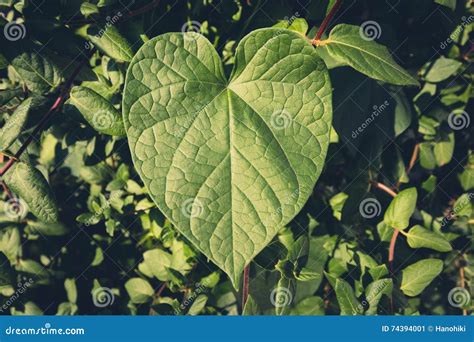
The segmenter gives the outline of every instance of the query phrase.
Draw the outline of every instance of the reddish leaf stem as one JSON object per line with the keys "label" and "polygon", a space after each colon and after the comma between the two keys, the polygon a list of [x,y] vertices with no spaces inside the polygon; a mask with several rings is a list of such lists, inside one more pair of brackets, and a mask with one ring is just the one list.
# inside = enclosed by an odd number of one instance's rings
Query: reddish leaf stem
{"label": "reddish leaf stem", "polygon": [[321,24],[313,41],[313,45],[317,43],[316,42],[320,40],[324,32],[332,19],[341,6],[342,4],[342,0],[337,0],[336,2]]}

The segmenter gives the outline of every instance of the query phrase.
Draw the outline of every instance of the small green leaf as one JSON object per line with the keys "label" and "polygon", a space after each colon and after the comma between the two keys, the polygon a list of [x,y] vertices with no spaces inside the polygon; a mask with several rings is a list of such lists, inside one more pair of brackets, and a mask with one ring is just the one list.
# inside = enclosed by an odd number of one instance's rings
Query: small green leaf
{"label": "small green leaf", "polygon": [[323,300],[321,297],[313,296],[304,299],[297,304],[291,311],[291,315],[305,315],[303,316],[324,315],[325,313],[325,305]]}
{"label": "small green leaf", "polygon": [[52,192],[46,180],[41,172],[30,165],[23,162],[16,162],[6,173],[3,178],[6,183],[11,189],[15,193],[27,204],[29,210],[39,219],[44,222],[49,223],[58,222],[59,216],[57,205]]}
{"label": "small green leaf", "polygon": [[433,151],[436,161],[437,165],[441,167],[447,164],[451,161],[453,155],[455,144],[455,137],[453,132],[451,132],[446,137],[439,141],[434,144]]}
{"label": "small green leaf", "polygon": [[288,315],[294,300],[296,289],[296,282],[294,279],[290,279],[283,277],[281,277],[277,284],[277,287],[273,289],[270,295],[271,299],[271,302],[275,308],[275,315]]}
{"label": "small green leaf", "polygon": [[209,297],[203,294],[199,294],[193,302],[187,313],[187,314],[192,316],[197,315],[205,308],[208,298]]}
{"label": "small green leaf", "polygon": [[301,18],[295,18],[288,27],[288,29],[299,33],[304,36],[306,36],[306,32],[308,31],[308,24],[305,19]]}
{"label": "small green leaf", "polygon": [[395,228],[399,230],[403,230],[408,227],[410,218],[414,212],[416,208],[417,192],[416,188],[409,188],[400,192],[392,201],[386,211],[384,217],[384,223],[388,226]]}
{"label": "small green leaf", "polygon": [[387,295],[387,296],[391,297],[393,288],[393,283],[392,279],[381,279],[375,281],[371,283],[366,287],[365,294],[366,300],[369,306],[365,313],[367,315],[373,315],[377,313],[377,307],[383,295]]}
{"label": "small green leaf", "polygon": [[12,66],[21,77],[30,91],[38,93],[46,93],[51,91],[58,87],[62,79],[62,75],[61,71],[50,59],[35,52],[24,52],[14,58],[11,62]]}
{"label": "small green leaf", "polygon": [[66,280],[65,278],[64,286],[67,294],[68,300],[71,303],[76,303],[77,301],[77,288],[75,279],[71,278],[67,278]]}
{"label": "small green leaf", "polygon": [[445,6],[449,8],[453,11],[455,10],[456,6],[456,0],[433,0],[436,1],[434,2],[444,6]]}
{"label": "small green leaf", "polygon": [[70,229],[62,223],[50,223],[52,222],[47,223],[38,221],[28,221],[27,229],[33,233],[38,233],[45,236],[63,236],[69,233]]}
{"label": "small green leaf", "polygon": [[4,106],[5,105],[13,99],[13,98],[21,96],[23,94],[23,90],[20,88],[16,88],[18,89],[12,89],[0,90],[0,106]]}
{"label": "small green leaf", "polygon": [[76,86],[71,90],[70,101],[74,106],[76,106],[87,121],[94,129],[101,133],[116,136],[124,136],[125,132],[122,119],[120,112],[111,105],[110,102],[94,91],[86,87]]}
{"label": "small green leaf", "polygon": [[356,297],[353,289],[349,283],[342,279],[335,279],[335,284],[334,288],[341,313],[341,315],[356,315],[361,314],[363,310],[362,306]]}
{"label": "small green leaf", "polygon": [[428,71],[424,77],[426,81],[434,83],[440,82],[445,80],[456,73],[457,70],[461,67],[462,63],[453,59],[442,57],[439,58],[430,66]]}
{"label": "small green leaf", "polygon": [[[33,96],[23,101],[15,110],[11,116],[7,119],[5,124],[0,130],[0,151],[4,151],[10,148],[14,142],[18,137],[25,129],[27,125],[30,121],[30,117],[34,113],[36,108],[40,108],[44,107],[47,102],[45,97],[40,96]],[[38,119],[36,118],[31,118],[32,119]]]}
{"label": "small green leaf", "polygon": [[400,66],[395,61],[386,47],[364,37],[359,26],[340,24],[334,27],[331,31],[328,39],[324,41],[322,48],[327,49],[328,53],[334,58],[345,63],[360,72],[374,79],[398,85],[419,85],[419,82]]}
{"label": "small green leaf", "polygon": [[452,250],[452,247],[449,242],[445,237],[438,233],[433,232],[419,225],[413,227],[406,233],[408,245],[413,248],[418,248],[423,247],[430,248],[437,251],[444,252],[448,252]]}
{"label": "small green leaf", "polygon": [[257,304],[253,298],[249,295],[243,309],[242,315],[247,316],[256,316],[260,314],[260,310]]}
{"label": "small green leaf", "polygon": [[402,270],[402,281],[400,289],[402,290],[404,294],[411,297],[416,296],[422,292],[433,280],[436,277],[441,273],[443,266],[443,262],[438,259],[425,259],[417,262],[409,266]]}
{"label": "small green leaf", "polygon": [[153,289],[149,283],[145,280],[141,278],[130,278],[125,284],[125,288],[127,291],[132,302],[136,304],[142,304],[147,302],[151,300],[154,293]]}
{"label": "small green leaf", "polygon": [[107,25],[103,27],[99,27],[90,25],[86,25],[78,30],[77,33],[86,39],[90,40],[92,44],[96,46],[106,54],[117,61],[126,62],[132,61],[133,53],[132,46],[128,41],[118,30],[114,25]]}

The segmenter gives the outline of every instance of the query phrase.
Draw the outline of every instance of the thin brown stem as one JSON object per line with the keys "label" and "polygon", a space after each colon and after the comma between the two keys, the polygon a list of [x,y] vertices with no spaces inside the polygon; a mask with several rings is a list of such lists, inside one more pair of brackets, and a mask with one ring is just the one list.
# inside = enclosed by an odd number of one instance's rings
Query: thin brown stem
{"label": "thin brown stem", "polygon": [[313,45],[316,45],[317,43],[321,38],[330,22],[334,16],[341,6],[342,4],[342,0],[337,0],[336,2],[321,24],[313,41]]}
{"label": "thin brown stem", "polygon": [[0,181],[0,183],[4,191],[7,195],[7,196],[10,200],[15,198],[14,197],[13,194],[5,182],[3,181],[4,180]]}
{"label": "thin brown stem", "polygon": [[371,184],[375,187],[387,193],[393,197],[394,197],[398,194],[396,192],[389,187],[382,183],[374,181],[372,181]]}
{"label": "thin brown stem", "polygon": [[249,289],[249,277],[250,265],[248,265],[244,268],[243,281],[242,301],[242,308],[244,308],[246,303],[248,299]]}
{"label": "thin brown stem", "polygon": [[[420,145],[418,142],[414,147],[411,158],[410,159],[409,164],[405,171],[406,175],[408,176],[409,172],[410,173],[414,166],[418,158],[420,149]],[[399,179],[396,184],[393,188],[396,189],[398,189],[401,183]]]}

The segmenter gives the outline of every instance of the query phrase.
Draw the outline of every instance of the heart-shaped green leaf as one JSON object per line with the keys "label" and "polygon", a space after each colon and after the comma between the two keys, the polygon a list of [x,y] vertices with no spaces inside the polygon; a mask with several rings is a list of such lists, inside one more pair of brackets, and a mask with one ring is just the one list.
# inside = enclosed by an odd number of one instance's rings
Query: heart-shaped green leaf
{"label": "heart-shaped green leaf", "polygon": [[234,69],[230,81],[226,80],[221,60],[211,43],[201,35],[193,33],[170,33],[159,36],[145,43],[132,60],[127,73],[123,101],[124,122],[135,167],[159,208],[191,242],[230,276],[236,288],[239,284],[242,270],[272,239],[280,228],[288,223],[301,209],[308,198],[321,171],[328,146],[332,112],[331,103],[331,87],[326,67],[313,48],[300,34],[284,29],[260,29],[247,35],[237,47]]}

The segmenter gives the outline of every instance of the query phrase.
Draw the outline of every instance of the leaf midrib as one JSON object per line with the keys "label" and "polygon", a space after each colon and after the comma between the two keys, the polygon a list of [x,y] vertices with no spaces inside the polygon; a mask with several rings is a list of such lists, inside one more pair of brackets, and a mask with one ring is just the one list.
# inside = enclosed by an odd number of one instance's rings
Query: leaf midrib
{"label": "leaf midrib", "polygon": [[397,67],[387,62],[386,61],[375,54],[372,53],[367,50],[362,49],[354,45],[350,45],[350,44],[339,41],[333,38],[329,38],[326,45],[330,46],[332,42],[333,43],[338,44],[352,48],[361,52],[369,55],[380,61],[384,64],[395,70],[399,72],[405,77],[412,81],[410,76],[405,72],[405,70],[397,68]]}

